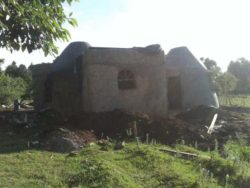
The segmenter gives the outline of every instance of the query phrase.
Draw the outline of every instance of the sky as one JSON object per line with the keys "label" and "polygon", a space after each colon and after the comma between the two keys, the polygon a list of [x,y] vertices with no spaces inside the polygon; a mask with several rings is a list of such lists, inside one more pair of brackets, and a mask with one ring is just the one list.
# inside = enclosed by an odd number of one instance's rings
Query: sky
{"label": "sky", "polygon": [[[216,61],[221,68],[225,71],[230,61],[243,57],[250,59],[250,1],[248,0],[79,0],[79,2],[74,2],[71,6],[65,5],[65,13],[73,12],[73,16],[78,20],[78,27],[74,28],[67,26],[71,34],[71,38],[69,42],[60,42],[56,43],[59,48],[59,55],[70,42],[77,41],[85,41],[89,43],[93,46],[104,47],[123,47],[146,46],[152,44],[160,44],[166,55],[171,48],[182,46],[187,46],[196,58],[207,57]],[[43,52],[39,51],[30,54],[21,52],[17,52],[11,53],[1,48],[0,53],[0,57],[6,60],[5,66],[15,61],[19,64],[24,64],[28,66],[31,62],[34,64],[45,62],[52,62],[55,57],[50,56],[44,57]]]}

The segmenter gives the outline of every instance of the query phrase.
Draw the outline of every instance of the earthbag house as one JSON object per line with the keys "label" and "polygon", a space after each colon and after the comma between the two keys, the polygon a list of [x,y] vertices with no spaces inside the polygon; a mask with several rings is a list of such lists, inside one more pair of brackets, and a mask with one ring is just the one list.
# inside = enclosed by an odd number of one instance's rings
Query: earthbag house
{"label": "earthbag house", "polygon": [[153,45],[143,48],[138,47],[130,48],[109,48],[91,47],[87,42],[75,42],[68,45],[58,58],[52,63],[33,65],[32,70],[34,89],[34,106],[37,111],[48,107],[56,110],[66,116],[75,115],[80,115],[85,112],[102,112],[120,109],[134,113],[145,113],[154,116],[165,116],[172,111],[180,111],[200,105],[219,106],[216,94],[212,90],[209,84],[208,72],[192,54],[186,47],[174,48],[165,56],[159,45]]}

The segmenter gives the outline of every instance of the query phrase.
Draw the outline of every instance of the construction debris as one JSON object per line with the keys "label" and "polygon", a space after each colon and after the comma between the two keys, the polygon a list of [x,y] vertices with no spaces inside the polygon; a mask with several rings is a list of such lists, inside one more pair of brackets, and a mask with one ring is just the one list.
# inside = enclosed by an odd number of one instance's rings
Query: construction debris
{"label": "construction debris", "polygon": [[179,151],[171,149],[162,148],[158,148],[159,151],[165,152],[176,155],[181,155],[187,157],[204,158],[202,159],[206,158],[207,159],[211,159],[211,158],[207,156],[201,155],[196,154],[187,152]]}
{"label": "construction debris", "polygon": [[239,135],[246,134],[246,139],[250,140],[250,121],[248,121],[242,116],[227,109],[217,109],[207,106],[201,106],[182,112],[174,117],[156,118],[151,117],[146,114],[135,114],[129,113],[119,110],[115,110],[111,112],[93,113],[86,113],[79,117],[73,117],[65,119],[57,112],[49,109],[41,112],[28,111],[20,112],[0,112],[0,126],[8,124],[12,126],[11,134],[15,135],[26,130],[31,133],[30,147],[41,147],[45,149],[61,152],[67,152],[79,149],[89,143],[95,142],[98,138],[102,140],[97,143],[103,147],[105,151],[110,146],[104,141],[108,136],[122,142],[117,143],[117,149],[123,148],[125,144],[124,139],[128,138],[131,139],[138,138],[142,141],[148,143],[153,140],[162,143],[172,145],[178,143],[182,143],[194,145],[201,149],[207,150],[208,148],[213,149],[217,143],[221,146],[228,140],[232,138],[238,138]]}
{"label": "construction debris", "polygon": [[209,127],[207,132],[208,134],[212,134],[212,133],[214,130],[215,123],[217,119],[218,115],[217,112],[214,116],[212,121]]}

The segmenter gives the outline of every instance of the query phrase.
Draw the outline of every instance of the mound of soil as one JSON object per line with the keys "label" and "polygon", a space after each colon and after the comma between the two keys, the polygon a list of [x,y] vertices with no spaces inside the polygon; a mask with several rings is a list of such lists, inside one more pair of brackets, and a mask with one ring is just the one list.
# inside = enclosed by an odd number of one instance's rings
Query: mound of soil
{"label": "mound of soil", "polygon": [[[223,108],[217,109],[205,106],[200,106],[183,112],[174,117],[156,118],[151,117],[146,114],[134,114],[119,110],[115,110],[110,112],[94,113],[86,113],[79,117],[73,117],[66,119],[57,112],[49,110],[38,113],[29,113],[28,115],[7,113],[0,116],[1,123],[8,122],[15,124],[19,131],[26,130],[34,128],[39,136],[37,139],[41,142],[43,147],[47,149],[62,152],[66,152],[78,149],[88,143],[94,141],[98,138],[106,138],[106,136],[118,139],[123,139],[126,137],[132,138],[138,136],[142,141],[155,139],[159,142],[166,144],[174,144],[181,141],[187,144],[197,145],[202,149],[213,148],[218,141],[221,146],[230,138],[236,138],[241,134],[247,135],[247,138],[250,142],[250,121],[242,115],[243,111],[246,113],[248,112],[241,109],[239,113],[235,112],[236,109]],[[208,134],[207,132],[215,113],[217,113],[218,117],[212,134]]]}
{"label": "mound of soil", "polygon": [[78,150],[87,144],[91,142],[95,142],[96,141],[96,137],[94,133],[90,131],[86,131],[74,130],[74,131],[67,129],[63,128],[59,128],[52,131],[46,131],[41,134],[41,147],[47,150],[59,152],[70,152],[76,150]]}
{"label": "mound of soil", "polygon": [[[110,112],[94,113],[86,113],[79,117],[72,117],[66,120],[56,114],[45,112],[50,116],[49,120],[46,124],[47,127],[65,127],[69,129],[80,130],[92,130],[98,138],[109,137],[114,138],[135,137],[127,132],[133,133],[136,124],[136,134],[143,140],[150,139],[155,139],[159,142],[167,144],[174,144],[177,142],[183,141],[188,144],[197,145],[202,149],[213,148],[217,142],[222,145],[229,139],[238,137],[238,133],[250,133],[250,126],[245,119],[238,114],[226,109],[216,109],[212,107],[204,106],[200,106],[194,109],[190,109],[175,116],[176,117],[156,118],[150,117],[146,114],[134,114],[119,110],[115,110]],[[207,132],[215,113],[219,114],[215,126],[215,128],[212,134],[208,134]],[[44,121],[44,116],[40,114]],[[43,126],[45,122],[43,121]]]}

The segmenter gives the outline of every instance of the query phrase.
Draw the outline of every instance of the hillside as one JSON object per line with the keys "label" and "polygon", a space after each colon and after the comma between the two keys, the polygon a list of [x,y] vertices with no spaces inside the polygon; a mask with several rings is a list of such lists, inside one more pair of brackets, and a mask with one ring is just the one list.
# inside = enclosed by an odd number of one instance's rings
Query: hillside
{"label": "hillside", "polygon": [[[102,138],[98,137],[97,140],[90,140],[84,144],[83,148],[76,152],[62,152],[49,151],[45,148],[38,146],[31,140],[43,129],[39,126],[31,128],[27,127],[20,128],[13,124],[3,124],[4,120],[1,120],[0,134],[0,187],[125,187],[158,187],[178,187],[182,188],[205,187],[248,187],[250,183],[250,147],[245,139],[244,135],[239,133],[237,138],[215,142],[213,148],[205,148],[198,145],[201,143],[193,143],[180,139],[170,145],[160,144],[154,140],[135,139],[131,137],[112,139],[108,137]],[[179,153],[179,151],[189,153],[194,155]],[[125,140],[125,145],[119,144]],[[247,112],[244,117],[248,117]],[[42,122],[41,117],[38,121]]]}

